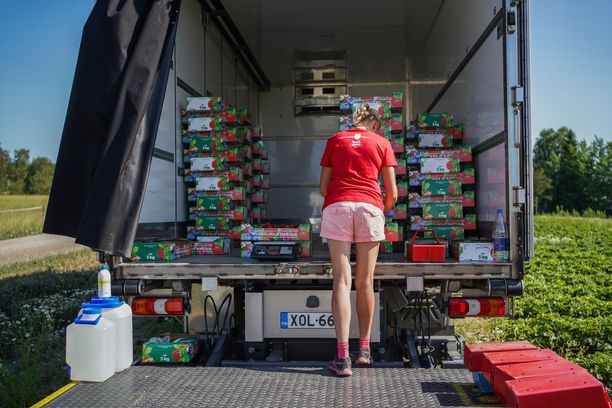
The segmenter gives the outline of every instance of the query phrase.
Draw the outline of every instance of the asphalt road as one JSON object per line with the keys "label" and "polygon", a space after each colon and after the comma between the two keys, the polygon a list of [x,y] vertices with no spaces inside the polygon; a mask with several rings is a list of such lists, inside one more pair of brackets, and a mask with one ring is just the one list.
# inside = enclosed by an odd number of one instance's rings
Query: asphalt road
{"label": "asphalt road", "polygon": [[0,240],[0,266],[4,266],[20,262],[24,262],[38,259],[53,255],[73,252],[87,247],[75,244],[73,238],[47,234],[40,234],[31,236],[17,238],[5,240]]}

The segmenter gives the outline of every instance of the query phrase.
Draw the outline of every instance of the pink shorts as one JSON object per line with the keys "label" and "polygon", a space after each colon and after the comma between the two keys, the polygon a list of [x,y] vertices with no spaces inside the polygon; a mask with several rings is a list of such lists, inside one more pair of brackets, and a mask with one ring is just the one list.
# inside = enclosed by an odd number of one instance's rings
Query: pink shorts
{"label": "pink shorts", "polygon": [[366,242],[381,241],[385,239],[384,229],[385,217],[383,211],[374,205],[368,203],[344,201],[332,204],[328,206],[323,210],[321,224],[321,237],[334,240],[349,242]]}

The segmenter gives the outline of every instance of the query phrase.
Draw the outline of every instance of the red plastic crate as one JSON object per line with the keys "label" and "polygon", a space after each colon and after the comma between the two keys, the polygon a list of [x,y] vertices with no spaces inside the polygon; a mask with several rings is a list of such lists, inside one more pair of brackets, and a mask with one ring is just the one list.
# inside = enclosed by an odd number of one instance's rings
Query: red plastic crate
{"label": "red plastic crate", "polygon": [[[414,262],[445,262],[445,245],[441,243],[433,230],[427,229],[424,230],[416,231],[413,236],[407,249],[408,260],[409,259]],[[415,243],[415,239],[420,232],[431,232],[436,242],[437,243]]]}
{"label": "red plastic crate", "polygon": [[494,368],[492,379],[493,381],[492,385],[495,392],[503,403],[506,398],[506,393],[507,389],[506,382],[513,380],[534,377],[545,377],[556,374],[573,375],[588,373],[587,370],[564,359],[560,360],[549,360],[532,362],[501,365]]}
{"label": "red plastic crate", "polygon": [[516,408],[542,408],[546,407],[563,408],[610,408],[612,405],[607,395],[603,384],[589,374],[569,375],[565,374],[542,377],[535,377],[513,380],[506,382],[508,389],[506,397],[506,406]]}
{"label": "red plastic crate", "polygon": [[517,341],[513,342],[482,343],[474,344],[466,344],[464,348],[464,363],[468,370],[472,372],[482,371],[481,368],[481,362],[482,354],[486,352],[495,352],[519,350],[533,350],[538,349],[527,341]]}
{"label": "red plastic crate", "polygon": [[523,363],[541,361],[560,361],[565,360],[550,349],[535,350],[525,350],[501,352],[485,353],[482,355],[481,370],[485,378],[491,383],[493,383],[494,367],[510,364]]}

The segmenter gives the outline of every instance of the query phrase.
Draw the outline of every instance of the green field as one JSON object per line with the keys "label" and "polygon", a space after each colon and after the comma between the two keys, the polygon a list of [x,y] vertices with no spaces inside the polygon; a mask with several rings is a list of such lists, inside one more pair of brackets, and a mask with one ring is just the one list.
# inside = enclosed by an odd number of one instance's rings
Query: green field
{"label": "green field", "polygon": [[[44,208],[46,208],[48,197],[47,195],[0,195],[0,240],[32,235],[41,233],[44,217]],[[34,208],[36,207],[44,207],[25,211],[6,211],[9,210]]]}
{"label": "green field", "polygon": [[467,319],[457,322],[457,330],[471,342],[489,341],[528,340],[537,346],[552,349],[559,354],[583,366],[605,383],[610,393],[612,386],[612,219],[606,219],[548,216],[538,216],[536,220],[535,258],[527,264],[525,280],[525,295],[516,300],[515,311],[516,319],[485,320],[479,319]]}
{"label": "green field", "polygon": [[[536,256],[527,266],[525,279],[526,285],[525,295],[516,301],[516,319],[489,320],[467,319],[457,322],[457,331],[463,334],[469,341],[528,340],[540,347],[550,348],[587,368],[605,383],[608,389],[612,388],[612,240],[612,220],[604,219],[551,216],[538,216],[536,220]],[[7,407],[30,405],[69,381],[64,368],[64,328],[75,316],[81,303],[93,295],[98,264],[93,253],[87,250],[79,252],[0,268],[0,406]],[[137,337],[147,338],[146,330],[159,334],[166,330],[154,325],[146,329],[138,328],[143,319],[135,319]]]}

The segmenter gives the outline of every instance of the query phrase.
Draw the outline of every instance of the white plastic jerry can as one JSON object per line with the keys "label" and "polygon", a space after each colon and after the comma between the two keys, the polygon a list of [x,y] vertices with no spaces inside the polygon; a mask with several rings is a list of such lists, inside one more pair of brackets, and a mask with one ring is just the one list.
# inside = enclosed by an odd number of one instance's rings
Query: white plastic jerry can
{"label": "white plastic jerry can", "polygon": [[104,318],[100,308],[92,307],[83,309],[75,321],[66,328],[66,362],[71,368],[70,380],[77,381],[103,382],[115,373],[116,335],[116,328],[113,322]]}
{"label": "white plastic jerry can", "polygon": [[116,296],[104,297],[93,296],[91,303],[86,303],[82,304],[83,310],[87,308],[94,307],[101,308],[104,318],[111,321],[115,324],[116,337],[115,371],[119,372],[131,367],[133,360],[133,335],[132,312],[131,307]]}

